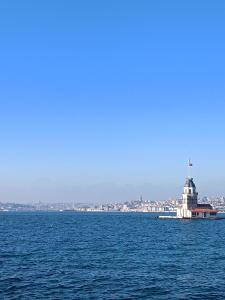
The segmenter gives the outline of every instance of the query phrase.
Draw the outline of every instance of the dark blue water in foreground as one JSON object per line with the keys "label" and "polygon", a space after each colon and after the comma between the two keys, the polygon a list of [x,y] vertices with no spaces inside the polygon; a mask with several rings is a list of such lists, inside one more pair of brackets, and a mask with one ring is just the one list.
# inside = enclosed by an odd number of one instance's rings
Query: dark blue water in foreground
{"label": "dark blue water in foreground", "polygon": [[151,214],[125,213],[66,213],[0,213],[0,299],[165,299],[225,299],[225,220],[214,221],[200,220],[191,221],[151,219]]}

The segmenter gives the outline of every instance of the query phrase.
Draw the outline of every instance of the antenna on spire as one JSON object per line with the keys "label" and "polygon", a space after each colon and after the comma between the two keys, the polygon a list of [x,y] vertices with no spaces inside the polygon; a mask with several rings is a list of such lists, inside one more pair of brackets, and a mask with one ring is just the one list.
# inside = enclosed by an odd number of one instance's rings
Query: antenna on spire
{"label": "antenna on spire", "polygon": [[193,162],[192,164],[191,159],[189,159],[188,164],[188,178],[191,178],[191,170],[193,166]]}

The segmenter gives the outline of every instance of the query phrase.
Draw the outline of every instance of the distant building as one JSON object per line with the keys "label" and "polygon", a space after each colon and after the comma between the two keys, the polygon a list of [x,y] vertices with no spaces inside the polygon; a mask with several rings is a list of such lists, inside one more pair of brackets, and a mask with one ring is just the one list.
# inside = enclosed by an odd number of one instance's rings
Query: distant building
{"label": "distant building", "polygon": [[182,204],[181,206],[177,208],[177,217],[180,218],[211,218],[216,217],[217,212],[218,211],[213,209],[213,207],[209,204],[198,204],[198,194],[196,190],[196,187],[194,183],[193,178],[188,177],[186,180],[184,187],[184,191],[182,195]]}

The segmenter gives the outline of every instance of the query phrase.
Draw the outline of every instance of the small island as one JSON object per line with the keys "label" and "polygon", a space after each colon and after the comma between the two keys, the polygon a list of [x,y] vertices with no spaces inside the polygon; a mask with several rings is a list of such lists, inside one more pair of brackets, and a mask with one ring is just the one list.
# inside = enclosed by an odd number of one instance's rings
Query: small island
{"label": "small island", "polygon": [[175,219],[173,218],[180,219],[222,219],[222,217],[218,217],[217,214],[218,210],[213,209],[213,207],[209,204],[199,204],[198,201],[198,193],[197,193],[195,184],[192,177],[188,177],[185,182],[184,189],[182,196],[182,203],[177,209],[177,215],[175,216],[159,216],[159,218],[164,219]]}

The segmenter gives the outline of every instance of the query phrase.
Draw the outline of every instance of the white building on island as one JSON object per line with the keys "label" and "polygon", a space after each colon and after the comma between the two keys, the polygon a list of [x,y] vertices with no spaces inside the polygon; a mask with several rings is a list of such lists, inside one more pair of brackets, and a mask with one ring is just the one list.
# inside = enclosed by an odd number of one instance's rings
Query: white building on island
{"label": "white building on island", "polygon": [[218,210],[214,210],[210,204],[198,204],[198,194],[196,190],[196,187],[194,183],[193,178],[189,177],[186,180],[182,196],[182,204],[181,206],[177,208],[177,218],[215,218]]}
{"label": "white building on island", "polygon": [[176,216],[159,216],[159,218],[166,219],[220,219],[225,217],[217,217],[217,213],[218,211],[214,209],[213,208],[210,204],[199,204],[198,201],[198,193],[197,193],[195,184],[192,177],[190,176],[192,164],[190,160],[188,165],[189,169],[189,175],[186,180],[183,191],[182,198],[182,204],[177,207],[177,212]]}

